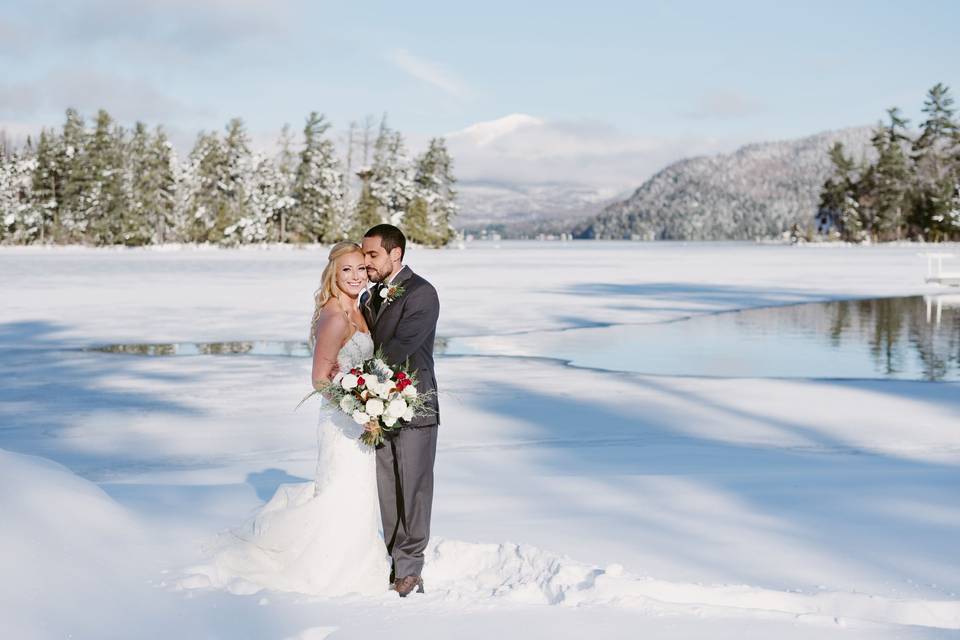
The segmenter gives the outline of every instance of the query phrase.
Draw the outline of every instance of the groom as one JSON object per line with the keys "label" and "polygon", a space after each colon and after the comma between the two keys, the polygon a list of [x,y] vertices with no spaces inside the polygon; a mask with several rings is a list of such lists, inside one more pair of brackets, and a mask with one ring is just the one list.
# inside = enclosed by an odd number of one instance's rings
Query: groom
{"label": "groom", "polygon": [[416,374],[418,394],[426,394],[428,411],[387,434],[385,443],[376,449],[377,482],[384,537],[392,562],[391,583],[402,598],[415,590],[423,592],[422,570],[429,533],[433,492],[433,474],[439,419],[433,351],[440,302],[434,287],[403,264],[406,240],[399,228],[388,224],[380,224],[366,231],[362,244],[368,279],[377,285],[361,296],[361,308],[372,334],[375,348],[381,349],[389,366],[408,364]]}

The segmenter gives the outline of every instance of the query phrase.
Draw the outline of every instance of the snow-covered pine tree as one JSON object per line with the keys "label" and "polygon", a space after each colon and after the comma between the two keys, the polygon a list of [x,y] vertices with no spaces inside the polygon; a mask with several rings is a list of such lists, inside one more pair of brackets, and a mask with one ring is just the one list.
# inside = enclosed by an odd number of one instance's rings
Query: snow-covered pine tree
{"label": "snow-covered pine tree", "polygon": [[34,225],[30,188],[37,160],[29,155],[32,150],[28,148],[22,152],[12,151],[9,146],[0,161],[0,243],[23,243],[31,240],[29,231]]}
{"label": "snow-covered pine tree", "polygon": [[899,239],[905,224],[907,215],[910,174],[909,160],[905,152],[905,147],[909,142],[906,127],[908,121],[900,115],[899,109],[892,108],[888,110],[888,125],[878,127],[872,140],[873,145],[877,152],[877,159],[870,183],[872,187],[869,197],[873,216],[871,234],[876,240],[890,240]]}
{"label": "snow-covered pine tree", "polygon": [[55,242],[80,242],[85,239],[88,225],[87,215],[89,207],[88,199],[91,181],[90,169],[86,156],[86,149],[88,136],[83,119],[75,109],[71,108],[66,111],[66,117],[57,154],[57,163],[62,173],[62,188],[57,195],[52,238]]}
{"label": "snow-covered pine tree", "polygon": [[921,133],[913,145],[913,158],[915,162],[914,205],[911,221],[918,231],[931,240],[945,240],[957,236],[957,230],[952,223],[953,198],[957,183],[960,182],[960,126],[955,119],[954,100],[945,84],[939,83],[929,90],[922,112],[927,116],[920,128]]}
{"label": "snow-covered pine tree", "polygon": [[304,129],[304,144],[296,174],[293,193],[296,203],[290,212],[289,230],[297,242],[334,242],[345,236],[343,183],[333,143],[326,135],[331,126],[322,115],[312,112],[308,117]]}
{"label": "snow-covered pine tree", "polygon": [[287,194],[287,187],[280,174],[278,164],[265,156],[256,153],[253,157],[254,169],[245,186],[245,192],[249,195],[246,208],[247,214],[236,223],[225,230],[225,238],[234,243],[258,243],[271,241],[277,238],[281,212],[288,206],[291,199]]}
{"label": "snow-covered pine tree", "polygon": [[201,191],[201,182],[198,171],[199,163],[193,152],[195,148],[183,161],[177,161],[173,156],[171,160],[174,180],[171,224],[165,230],[165,242],[176,242],[185,243],[192,242],[192,237],[195,221],[195,216],[198,212],[197,199]]}
{"label": "snow-covered pine tree", "polygon": [[368,229],[384,222],[385,218],[385,210],[378,200],[373,196],[370,185],[372,172],[368,167],[356,172],[361,181],[360,194],[353,211],[349,236],[353,238],[362,238]]}
{"label": "snow-covered pine tree", "polygon": [[216,132],[200,132],[190,156],[193,175],[189,217],[185,240],[189,242],[217,242],[222,236],[222,231],[227,225],[221,223],[228,217],[229,203],[227,193],[227,165],[224,147]]}
{"label": "snow-covered pine tree", "polygon": [[33,242],[41,219],[43,210],[34,204],[34,194],[32,193],[33,179],[37,164],[37,158],[28,138],[28,143],[16,165],[16,168],[13,175],[15,187],[18,193],[14,210],[16,216],[15,227],[15,234],[10,239],[19,243]]}
{"label": "snow-covered pine tree", "polygon": [[442,138],[434,138],[430,142],[427,150],[417,158],[415,165],[415,196],[404,218],[404,230],[413,242],[434,246],[444,246],[456,235],[450,223],[457,213],[456,194],[454,189],[455,179],[452,172],[452,162]]}
{"label": "snow-covered pine tree", "polygon": [[380,130],[374,146],[374,153],[368,183],[370,194],[380,206],[386,221],[397,226],[403,226],[403,217],[410,203],[416,196],[416,187],[414,181],[414,171],[406,152],[403,138],[400,133],[388,128],[385,116],[381,123]]}
{"label": "snow-covered pine tree", "polygon": [[282,128],[278,144],[279,148],[277,159],[278,176],[283,193],[283,198],[277,205],[277,235],[271,239],[281,243],[286,242],[286,234],[288,218],[291,212],[296,205],[296,201],[293,197],[294,184],[296,179],[296,156],[293,151],[293,139],[290,125],[285,123]]}
{"label": "snow-covered pine tree", "polygon": [[37,242],[42,243],[51,242],[56,239],[59,222],[60,200],[63,189],[64,173],[58,151],[61,145],[54,130],[42,129],[39,137],[36,154],[36,162],[31,181],[31,203],[30,211],[23,221],[23,227],[17,231],[22,242],[28,243]]}
{"label": "snow-covered pine tree", "polygon": [[145,219],[152,229],[151,242],[155,244],[162,244],[168,241],[169,230],[176,227],[175,211],[176,195],[176,168],[177,162],[172,143],[168,139],[164,130],[158,126],[149,144],[141,185],[141,194]]}
{"label": "snow-covered pine tree", "polygon": [[858,242],[863,239],[863,224],[860,218],[859,208],[858,187],[855,177],[855,162],[845,154],[844,144],[837,142],[830,149],[830,157],[834,170],[822,187],[821,192],[818,216],[825,217],[825,226],[834,226],[844,240]]}
{"label": "snow-covered pine tree", "polygon": [[123,130],[115,125],[113,120],[106,111],[101,109],[97,115],[94,130],[90,137],[83,157],[85,174],[90,178],[82,201],[85,207],[83,215],[87,222],[86,239],[97,245],[124,244],[129,241],[133,244],[143,244],[148,239],[137,233],[138,222],[130,219],[129,203],[124,169],[125,147]]}
{"label": "snow-covered pine tree", "polygon": [[232,118],[226,127],[227,132],[224,141],[224,148],[227,174],[225,184],[225,193],[227,200],[226,217],[221,223],[223,229],[235,223],[250,213],[248,209],[249,195],[246,191],[246,185],[250,182],[253,169],[253,162],[248,134],[241,118]]}

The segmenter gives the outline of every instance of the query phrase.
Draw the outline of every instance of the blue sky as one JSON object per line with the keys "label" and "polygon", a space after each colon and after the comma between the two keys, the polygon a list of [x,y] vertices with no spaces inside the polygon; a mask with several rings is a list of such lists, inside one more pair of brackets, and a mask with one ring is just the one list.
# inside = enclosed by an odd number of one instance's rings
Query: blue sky
{"label": "blue sky", "polygon": [[324,112],[341,130],[352,120],[387,112],[392,125],[408,134],[413,144],[513,114],[526,114],[560,137],[536,137],[542,150],[625,153],[622,140],[632,140],[630,155],[659,148],[653,164],[677,155],[727,149],[744,142],[797,137],[828,129],[875,123],[887,106],[898,105],[916,122],[925,90],[940,80],[960,91],[959,3],[947,1],[887,2],[846,1],[790,3],[756,2],[502,2],[257,2],[250,0],[110,0],[66,2],[4,0],[0,13],[0,127],[17,134],[61,122],[64,107],[74,105],[90,115],[101,105],[125,122],[163,123],[186,145],[200,129],[220,129],[230,116],[243,116],[256,140],[270,140],[285,121],[298,127],[309,110]]}

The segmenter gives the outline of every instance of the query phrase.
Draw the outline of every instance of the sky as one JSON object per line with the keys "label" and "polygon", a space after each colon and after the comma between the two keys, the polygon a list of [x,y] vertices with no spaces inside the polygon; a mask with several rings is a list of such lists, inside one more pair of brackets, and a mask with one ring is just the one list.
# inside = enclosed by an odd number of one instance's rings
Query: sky
{"label": "sky", "polygon": [[230,117],[243,117],[257,146],[270,147],[284,122],[298,128],[312,109],[324,113],[341,133],[352,122],[387,114],[389,124],[405,133],[414,151],[435,135],[449,138],[461,177],[474,181],[581,182],[612,188],[640,181],[664,163],[689,155],[730,150],[743,143],[794,138],[832,129],[874,124],[890,106],[898,106],[917,124],[925,92],[938,81],[960,90],[959,1],[809,1],[801,3],[687,1],[487,2],[362,2],[219,0],[78,0],[70,2],[0,0],[0,128],[17,137],[60,122],[68,105],[92,116],[101,106],[124,123],[163,124],[180,146],[187,149],[199,130],[221,130]]}

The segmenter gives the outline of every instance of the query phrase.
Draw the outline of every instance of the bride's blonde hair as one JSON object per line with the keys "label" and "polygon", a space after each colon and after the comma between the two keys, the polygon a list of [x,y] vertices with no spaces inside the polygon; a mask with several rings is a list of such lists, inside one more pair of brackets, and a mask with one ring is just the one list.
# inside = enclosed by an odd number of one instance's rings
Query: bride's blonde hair
{"label": "bride's blonde hair", "polygon": [[344,241],[333,245],[328,256],[328,262],[322,273],[320,285],[314,294],[315,306],[312,318],[308,342],[311,352],[315,346],[317,326],[323,306],[332,298],[340,298],[340,290],[336,283],[337,265],[339,258],[352,253],[362,253],[361,247],[354,242]]}

